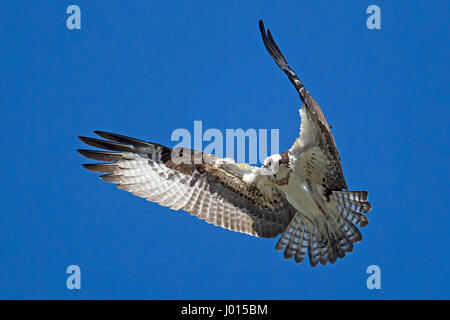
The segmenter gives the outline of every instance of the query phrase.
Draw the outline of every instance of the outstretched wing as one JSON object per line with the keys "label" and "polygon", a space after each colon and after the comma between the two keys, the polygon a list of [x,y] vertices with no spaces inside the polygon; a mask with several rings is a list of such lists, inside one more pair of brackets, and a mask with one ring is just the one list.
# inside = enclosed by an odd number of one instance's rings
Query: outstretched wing
{"label": "outstretched wing", "polygon": [[266,31],[262,20],[260,20],[259,25],[264,44],[267,50],[277,64],[286,74],[297,90],[303,103],[300,113],[301,117],[301,129],[300,136],[294,144],[290,151],[302,156],[303,160],[298,164],[302,165],[295,170],[308,174],[306,178],[312,182],[325,185],[331,190],[338,190],[347,189],[346,183],[343,174],[338,151],[327,121],[318,104],[308,92],[298,77],[288,64],[280,49],[275,42],[270,31]]}
{"label": "outstretched wing", "polygon": [[[293,209],[280,193],[264,176],[258,175],[258,168],[243,164],[237,164],[200,152],[182,148],[172,149],[158,144],[147,142],[116,134],[100,131],[94,131],[97,135],[106,140],[84,137],[79,138],[87,145],[109,151],[78,149],[78,152],[87,158],[107,162],[105,163],[84,164],[85,169],[108,174],[99,177],[105,181],[115,183],[118,188],[128,191],[138,196],[175,210],[182,209],[209,223],[231,230],[261,237],[274,237],[283,232],[293,216]],[[254,172],[256,177],[249,182],[245,180],[245,175]]]}

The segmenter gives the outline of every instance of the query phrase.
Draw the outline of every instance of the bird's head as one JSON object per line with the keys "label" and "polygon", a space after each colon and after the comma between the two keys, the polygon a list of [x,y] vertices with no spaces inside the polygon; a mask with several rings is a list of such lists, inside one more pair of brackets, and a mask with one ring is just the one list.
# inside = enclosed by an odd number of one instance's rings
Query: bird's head
{"label": "bird's head", "polygon": [[262,167],[263,171],[266,175],[273,175],[277,173],[279,168],[282,161],[282,158],[280,154],[274,154],[264,160],[264,163]]}

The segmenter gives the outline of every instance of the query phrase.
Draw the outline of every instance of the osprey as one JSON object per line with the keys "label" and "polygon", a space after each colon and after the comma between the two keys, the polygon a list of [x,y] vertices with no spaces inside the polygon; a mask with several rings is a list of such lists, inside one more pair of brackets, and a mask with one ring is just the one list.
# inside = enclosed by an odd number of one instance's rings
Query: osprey
{"label": "osprey", "polygon": [[310,265],[333,263],[353,250],[353,243],[363,240],[357,226],[367,226],[368,220],[364,214],[371,210],[367,191],[348,191],[340,162],[339,154],[329,126],[319,106],[290,67],[274,40],[270,31],[266,30],[261,19],[259,26],[265,47],[277,64],[286,74],[298,92],[302,101],[300,134],[290,149],[283,153],[269,156],[262,167],[238,164],[231,160],[184,148],[170,148],[162,145],[102,131],[93,131],[102,139],[78,137],[87,145],[108,151],[82,149],[77,151],[87,158],[105,162],[82,165],[91,171],[105,173],[100,178],[138,196],[175,210],[181,209],[209,223],[234,231],[265,238],[281,236],[276,245],[276,250],[284,250],[285,259],[294,258],[296,263],[302,262],[308,252]]}

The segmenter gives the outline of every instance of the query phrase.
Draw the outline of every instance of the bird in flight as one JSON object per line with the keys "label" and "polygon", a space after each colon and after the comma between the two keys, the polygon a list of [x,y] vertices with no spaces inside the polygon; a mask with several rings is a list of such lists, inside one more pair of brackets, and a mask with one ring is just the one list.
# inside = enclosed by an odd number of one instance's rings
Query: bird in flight
{"label": "bird in flight", "polygon": [[207,222],[226,229],[264,238],[274,238],[281,234],[275,249],[284,251],[284,257],[299,263],[308,255],[311,266],[336,262],[338,258],[344,258],[345,254],[353,251],[353,244],[362,240],[362,236],[357,226],[363,227],[369,223],[365,214],[371,210],[367,191],[348,191],[335,142],[326,119],[319,106],[289,65],[272,37],[270,30],[266,30],[261,19],[259,26],[265,47],[277,64],[286,74],[298,92],[302,101],[300,134],[290,149],[283,153],[270,155],[261,167],[235,163],[232,159],[225,159],[186,148],[171,148],[158,144],[103,131],[93,131],[101,138],[79,137],[86,145],[103,150],[79,149],[79,153],[87,158],[103,162],[83,165],[86,169],[106,174],[99,176],[102,180],[113,183],[119,188],[151,201],[175,210],[183,210]]}

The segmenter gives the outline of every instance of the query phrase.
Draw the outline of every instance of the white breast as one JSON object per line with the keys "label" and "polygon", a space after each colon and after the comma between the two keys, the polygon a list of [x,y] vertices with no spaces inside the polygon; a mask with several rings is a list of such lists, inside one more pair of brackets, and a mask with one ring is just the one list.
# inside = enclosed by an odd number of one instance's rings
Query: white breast
{"label": "white breast", "polygon": [[319,218],[323,216],[323,215],[318,208],[313,198],[312,193],[313,191],[310,189],[305,181],[301,181],[299,177],[294,173],[292,173],[288,184],[280,187],[280,188],[284,193],[287,199],[291,205],[303,214],[312,218]]}

